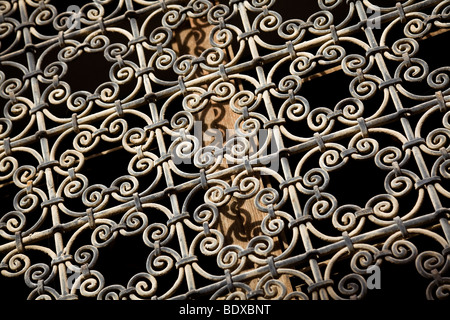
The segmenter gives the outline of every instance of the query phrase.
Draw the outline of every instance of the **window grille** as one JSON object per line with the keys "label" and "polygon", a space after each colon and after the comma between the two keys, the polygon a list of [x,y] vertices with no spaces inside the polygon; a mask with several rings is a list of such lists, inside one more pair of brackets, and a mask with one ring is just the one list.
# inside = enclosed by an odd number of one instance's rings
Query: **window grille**
{"label": "window grille", "polygon": [[158,0],[98,0],[68,7],[55,0],[0,0],[0,193],[2,200],[0,215],[0,295],[22,299],[376,299],[378,293],[407,296],[410,287],[420,299],[446,299],[449,295],[450,110],[448,53],[443,47],[448,41],[450,1],[421,1],[341,0],[323,1],[251,0]]}

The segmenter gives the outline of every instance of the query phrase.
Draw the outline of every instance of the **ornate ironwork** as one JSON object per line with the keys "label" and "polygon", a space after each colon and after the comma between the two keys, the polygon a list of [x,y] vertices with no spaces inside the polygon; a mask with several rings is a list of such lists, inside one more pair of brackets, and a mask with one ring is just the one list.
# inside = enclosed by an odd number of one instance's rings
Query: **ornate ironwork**
{"label": "ornate ironwork", "polygon": [[[0,224],[1,282],[7,278],[24,279],[29,299],[360,299],[369,294],[371,271],[376,266],[384,277],[387,265],[410,265],[427,282],[421,289],[427,299],[449,298],[449,256],[450,100],[448,55],[435,44],[448,40],[450,1],[429,0],[391,2],[371,0],[294,1],[270,0],[191,1],[99,0],[68,8],[46,0],[0,1],[0,98],[2,109],[0,133],[0,175],[2,202]],[[202,45],[191,48],[192,40]]]}

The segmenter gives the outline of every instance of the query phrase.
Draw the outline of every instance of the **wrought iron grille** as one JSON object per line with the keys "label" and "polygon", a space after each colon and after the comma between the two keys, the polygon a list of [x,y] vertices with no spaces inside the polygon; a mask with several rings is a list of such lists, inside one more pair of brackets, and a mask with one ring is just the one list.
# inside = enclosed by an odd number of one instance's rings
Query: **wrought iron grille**
{"label": "wrought iron grille", "polygon": [[0,103],[2,108],[0,134],[0,192],[2,199],[0,219],[1,296],[35,299],[368,299],[378,292],[375,275],[381,275],[381,288],[405,295],[401,280],[418,290],[420,298],[441,299],[449,297],[450,110],[448,51],[442,45],[449,42],[450,1],[321,0],[317,1],[258,0],[158,0],[98,0],[68,7],[59,1],[13,0],[0,2]]}

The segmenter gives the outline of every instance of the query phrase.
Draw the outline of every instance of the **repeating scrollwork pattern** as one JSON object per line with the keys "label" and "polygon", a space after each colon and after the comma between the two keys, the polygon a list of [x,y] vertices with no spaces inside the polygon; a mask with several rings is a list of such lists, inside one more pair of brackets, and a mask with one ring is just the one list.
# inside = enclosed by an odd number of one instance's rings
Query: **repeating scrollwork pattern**
{"label": "repeating scrollwork pattern", "polygon": [[[449,41],[450,0],[399,1],[390,6],[384,1],[323,0],[299,2],[275,0],[157,0],[88,1],[65,8],[55,1],[0,1],[0,259],[0,288],[4,277],[23,281],[29,299],[68,299],[133,300],[192,299],[267,300],[370,299],[372,290],[379,290],[378,275],[395,282],[389,270],[409,267],[427,283],[418,290],[424,299],[450,299],[450,66],[442,44]],[[313,1],[315,12],[296,9]]]}

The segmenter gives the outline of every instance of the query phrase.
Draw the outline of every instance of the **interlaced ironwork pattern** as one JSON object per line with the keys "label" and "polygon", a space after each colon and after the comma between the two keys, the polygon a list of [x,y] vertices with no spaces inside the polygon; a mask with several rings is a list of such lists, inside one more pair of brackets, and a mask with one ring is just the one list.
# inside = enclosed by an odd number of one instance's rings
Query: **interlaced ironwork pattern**
{"label": "interlaced ironwork pattern", "polygon": [[[432,41],[449,42],[450,1],[321,0],[300,2],[277,0],[182,1],[108,0],[87,1],[72,10],[54,0],[0,0],[0,195],[0,278],[15,280],[26,288],[28,299],[358,299],[370,295],[370,267],[379,267],[382,277],[389,266],[410,265],[421,280],[424,300],[449,298],[450,99],[448,53],[428,44]],[[194,47],[187,44],[189,40],[200,43]]]}

